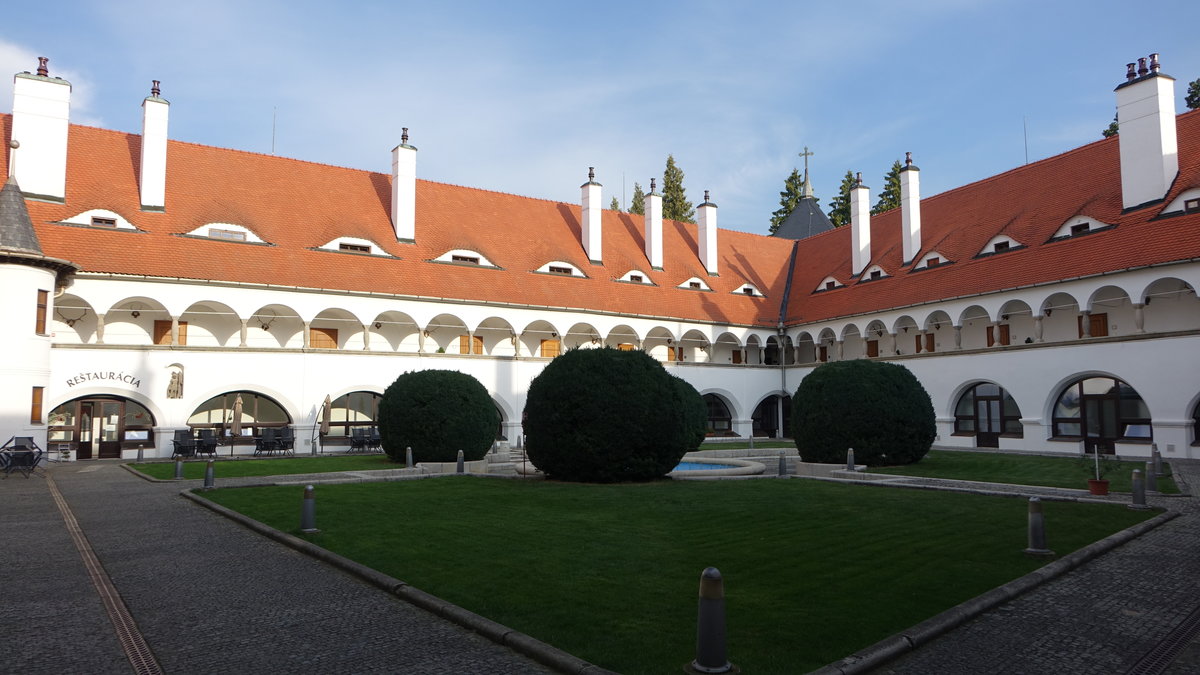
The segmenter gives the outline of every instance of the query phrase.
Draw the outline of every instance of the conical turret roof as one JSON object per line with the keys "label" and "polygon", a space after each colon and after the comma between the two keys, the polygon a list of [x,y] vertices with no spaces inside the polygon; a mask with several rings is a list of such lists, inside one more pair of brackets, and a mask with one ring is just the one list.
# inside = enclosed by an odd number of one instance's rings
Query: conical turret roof
{"label": "conical turret roof", "polygon": [[14,177],[10,176],[0,191],[0,249],[13,252],[42,255],[43,252],[35,232],[22,195]]}

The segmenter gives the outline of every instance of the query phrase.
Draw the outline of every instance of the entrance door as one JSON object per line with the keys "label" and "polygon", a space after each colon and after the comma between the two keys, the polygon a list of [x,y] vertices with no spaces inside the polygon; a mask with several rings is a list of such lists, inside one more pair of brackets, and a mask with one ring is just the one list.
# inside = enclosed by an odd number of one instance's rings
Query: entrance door
{"label": "entrance door", "polygon": [[93,401],[83,401],[78,403],[80,412],[75,416],[78,426],[75,432],[75,437],[79,439],[76,450],[78,459],[93,459]]}
{"label": "entrance door", "polygon": [[120,458],[123,445],[127,442],[143,441],[152,446],[153,418],[146,409],[135,401],[113,397],[96,396],[67,402],[54,409],[49,416],[48,438],[51,443],[71,443],[78,459],[107,458]]}
{"label": "entrance door", "polygon": [[1102,453],[1110,454],[1115,453],[1115,441],[1117,437],[1117,406],[1118,402],[1115,396],[1110,394],[1094,395],[1085,394],[1083,398],[1083,414],[1085,450],[1090,453],[1096,448]]}
{"label": "entrance door", "polygon": [[986,448],[998,448],[1000,434],[1003,428],[1003,421],[1001,415],[1001,402],[999,396],[977,395],[976,402],[977,427],[976,438],[977,447]]}
{"label": "entrance door", "polygon": [[92,437],[94,443],[98,444],[99,458],[120,458],[121,454],[120,442],[122,435],[123,420],[122,415],[122,402],[109,400],[94,402],[93,407],[93,432]]}

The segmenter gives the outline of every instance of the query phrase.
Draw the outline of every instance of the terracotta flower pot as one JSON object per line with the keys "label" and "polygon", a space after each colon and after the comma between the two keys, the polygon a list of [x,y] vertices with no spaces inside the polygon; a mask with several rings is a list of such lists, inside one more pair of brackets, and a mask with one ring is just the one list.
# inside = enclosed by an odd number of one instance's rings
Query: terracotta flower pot
{"label": "terracotta flower pot", "polygon": [[1110,481],[1106,479],[1088,479],[1089,492],[1093,495],[1108,495]]}

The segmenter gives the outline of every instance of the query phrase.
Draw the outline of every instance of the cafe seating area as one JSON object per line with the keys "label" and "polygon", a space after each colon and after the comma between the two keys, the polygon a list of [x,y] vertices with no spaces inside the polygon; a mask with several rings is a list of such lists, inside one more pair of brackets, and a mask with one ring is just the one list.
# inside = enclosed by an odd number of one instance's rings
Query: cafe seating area
{"label": "cafe seating area", "polygon": [[40,470],[39,466],[44,456],[44,452],[36,443],[32,437],[13,436],[0,447],[0,468],[6,480],[14,470],[21,473],[25,478],[29,478],[30,474]]}

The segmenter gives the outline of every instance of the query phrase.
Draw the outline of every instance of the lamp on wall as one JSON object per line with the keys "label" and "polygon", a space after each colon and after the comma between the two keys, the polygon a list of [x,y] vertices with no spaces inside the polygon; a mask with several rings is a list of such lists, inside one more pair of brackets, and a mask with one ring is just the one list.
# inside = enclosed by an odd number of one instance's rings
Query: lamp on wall
{"label": "lamp on wall", "polygon": [[131,316],[136,319],[136,318],[140,317],[141,313],[140,310],[143,306],[139,303],[135,303],[131,305]]}
{"label": "lamp on wall", "polygon": [[374,324],[374,328],[377,329],[381,329],[382,326],[382,322],[376,321]]}

